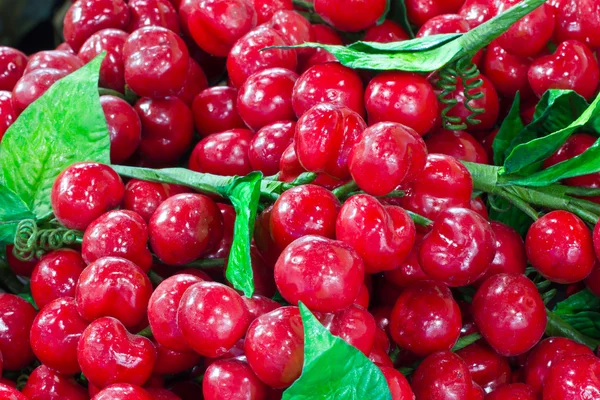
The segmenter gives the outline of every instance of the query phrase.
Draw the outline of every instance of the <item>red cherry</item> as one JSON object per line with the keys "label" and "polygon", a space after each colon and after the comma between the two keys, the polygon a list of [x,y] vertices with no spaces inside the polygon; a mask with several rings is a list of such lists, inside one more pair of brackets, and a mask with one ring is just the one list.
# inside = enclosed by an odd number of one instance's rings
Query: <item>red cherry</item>
{"label": "red cherry", "polygon": [[[301,53],[303,56],[299,58],[298,72],[303,73],[311,67],[315,65],[324,64],[330,62],[337,62],[337,59],[329,52],[323,49],[312,49],[313,51],[310,56],[306,56],[306,53]],[[343,41],[339,35],[334,29],[327,25],[319,24],[311,25],[314,36],[314,42],[324,44],[342,45]]]}
{"label": "red cherry", "polygon": [[194,149],[190,157],[189,164],[189,168],[194,171],[201,172],[210,173],[218,175],[246,175],[252,171],[248,155],[250,144],[252,137],[252,132],[246,129],[234,129],[210,135],[201,140]]}
{"label": "red cherry", "polygon": [[[469,101],[469,105],[474,108],[482,108],[484,112],[475,116],[474,119],[479,120],[479,124],[468,124],[467,132],[478,131],[483,131],[490,130],[495,126],[499,113],[499,100],[498,95],[494,86],[488,78],[480,74],[477,78],[473,78],[467,82],[469,83],[473,80],[480,79],[484,82],[479,88],[470,90],[470,94],[477,93],[483,93],[483,98]],[[448,112],[448,115],[454,117],[460,117],[464,122],[471,113],[465,106],[464,84],[460,78],[457,83],[457,89],[448,97],[457,100],[457,105]]]}
{"label": "red cherry", "polygon": [[[204,254],[204,258],[227,258],[229,255],[233,241],[234,227],[236,215],[234,207],[221,203],[217,203],[217,207],[219,208],[223,221],[223,237],[219,243],[210,251]],[[198,272],[203,272],[201,271],[195,270]]]}
{"label": "red cherry", "polygon": [[489,0],[466,0],[458,12],[459,16],[460,15],[469,23],[470,29],[474,28],[489,20],[492,16],[490,15]]}
{"label": "red cherry", "polygon": [[4,134],[17,118],[17,114],[13,104],[13,96],[11,92],[5,91],[0,91],[0,142]]}
{"label": "red cherry", "polygon": [[488,164],[488,157],[484,148],[473,136],[466,132],[462,131],[452,131],[442,129],[428,136],[425,142],[429,153],[437,153],[449,155],[463,161],[479,163],[484,164]]}
{"label": "red cherry", "polygon": [[142,128],[140,119],[134,108],[125,101],[115,96],[101,96],[100,101],[106,120],[108,129],[110,134],[111,148],[110,158],[112,163],[116,164],[125,162],[136,150],[141,140]]}
{"label": "red cherry", "polygon": [[50,400],[54,399],[83,400],[90,400],[86,389],[78,384],[73,377],[62,375],[54,371],[45,365],[41,365],[34,370],[30,375],[22,391],[24,396],[30,400]]}
{"label": "red cherry", "polygon": [[177,12],[174,6],[167,0],[129,0],[128,5],[131,14],[131,18],[128,27],[128,31],[132,32],[145,26],[158,26],[166,28],[174,32],[179,33],[179,20]]}
{"label": "red cherry", "polygon": [[353,305],[346,309],[333,314],[325,315],[320,322],[329,330],[332,335],[339,337],[351,345],[359,350],[368,357],[375,342],[376,324],[372,315],[366,310],[359,306]]}
{"label": "red cherry", "polygon": [[157,350],[157,358],[154,367],[153,374],[165,375],[182,373],[192,368],[198,364],[201,358],[201,356],[193,352],[180,352],[169,349],[157,342],[153,342]]}
{"label": "red cherry", "polygon": [[373,25],[366,30],[362,41],[370,42],[387,43],[392,42],[396,42],[410,39],[410,37],[404,30],[404,29],[394,22],[387,19],[380,24]]}
{"label": "red cherry", "polygon": [[368,2],[352,0],[337,1],[325,0],[314,0],[314,6],[315,12],[329,24],[339,30],[347,32],[357,32],[365,29],[376,23],[384,14],[386,10],[386,0],[377,0]]}
{"label": "red cherry", "polygon": [[54,83],[68,75],[67,71],[54,69],[40,69],[28,74],[22,76],[15,85],[12,93],[13,99],[13,106],[16,113],[19,114],[24,111],[27,107],[47,91]]}
{"label": "red cherry", "polygon": [[502,386],[496,389],[485,397],[485,400],[538,400],[539,396],[530,386],[523,383],[510,383]]}
{"label": "red cherry", "polygon": [[524,241],[516,231],[510,227],[499,222],[493,221],[489,223],[493,231],[496,242],[496,252],[493,260],[488,266],[486,271],[479,281],[482,282],[490,276],[500,273],[513,273],[524,274],[527,266],[527,259]]}
{"label": "red cherry", "polygon": [[24,74],[27,74],[40,69],[54,69],[63,71],[69,74],[80,68],[85,64],[75,55],[64,51],[56,50],[49,50],[47,51],[41,51],[30,56]]}
{"label": "red cherry", "polygon": [[26,261],[23,261],[16,257],[14,253],[14,244],[10,244],[6,246],[6,261],[10,269],[15,275],[19,275],[25,277],[31,277],[32,273],[39,261],[38,259],[34,257],[30,260]]}
{"label": "red cherry", "polygon": [[23,368],[34,360],[34,355],[31,349],[29,334],[30,329],[36,316],[36,311],[30,303],[20,297],[10,294],[4,293],[0,293],[0,324],[3,328],[0,331],[0,352],[3,357],[3,369],[11,371]]}
{"label": "red cherry", "polygon": [[159,205],[168,198],[175,195],[184,193],[188,190],[182,186],[151,182],[131,179],[125,187],[125,195],[123,201],[123,208],[133,211],[140,215],[148,223],[152,215]]}
{"label": "red cherry", "polygon": [[[312,26],[308,20],[298,12],[289,10],[280,10],[275,12],[267,25],[280,33],[286,42],[290,45],[298,45],[307,42],[315,42],[315,35]],[[305,58],[310,56],[314,53],[314,49],[296,49],[298,56]]]}
{"label": "red cherry", "polygon": [[237,89],[229,87],[211,87],[201,92],[195,97],[192,107],[193,115],[196,129],[201,136],[205,137],[213,133],[217,133],[237,128],[245,128],[245,125],[238,113],[236,105],[237,101]]}
{"label": "red cherry", "polygon": [[467,365],[460,357],[453,353],[446,351],[442,351],[428,356],[417,368],[414,373],[412,379],[412,388],[417,399],[438,400],[463,399],[469,399],[474,387]]}
{"label": "red cherry", "polygon": [[457,12],[464,2],[464,0],[407,0],[405,3],[408,18],[410,22],[418,26],[424,25],[427,21],[436,16],[443,14],[448,14]]}
{"label": "red cherry", "polygon": [[209,85],[207,77],[204,71],[194,59],[190,58],[185,83],[176,96],[185,103],[188,107],[192,107],[194,99],[199,93],[208,88]]}
{"label": "red cherry", "polygon": [[169,390],[160,388],[145,388],[146,392],[150,395],[153,400],[181,400],[181,397],[178,396]]}
{"label": "red cherry", "polygon": [[12,91],[18,80],[22,77],[28,61],[26,55],[18,50],[10,47],[0,46],[0,90],[5,91]]}
{"label": "red cherry", "polygon": [[259,170],[266,176],[275,175],[279,170],[280,161],[284,152],[292,142],[295,133],[296,123],[292,121],[280,121],[262,127],[252,138],[248,153],[248,157],[253,170]]}
{"label": "red cherry", "polygon": [[5,383],[0,383],[0,394],[1,398],[8,400],[30,400],[15,388],[17,387],[12,387],[8,385]]}
{"label": "red cherry", "polygon": [[600,4],[593,0],[552,0],[549,4],[555,8],[556,22],[554,33],[554,37],[555,41],[560,42],[573,39],[584,43],[591,48],[600,48]]}
{"label": "red cherry", "polygon": [[111,385],[100,391],[91,400],[154,400],[152,396],[139,386],[126,383],[120,383]]}
{"label": "red cherry", "polygon": [[220,400],[225,398],[233,400],[254,399],[266,399],[268,390],[267,386],[261,381],[257,377],[247,363],[239,360],[218,360],[209,366],[204,375],[202,382],[202,391],[205,400]]}
{"label": "red cherry", "polygon": [[280,308],[280,304],[273,300],[267,297],[259,295],[255,295],[250,298],[244,296],[242,298],[251,316],[251,321],[278,308]]}
{"label": "red cherry", "polygon": [[415,243],[412,248],[409,254],[403,262],[396,269],[384,271],[385,279],[396,286],[401,287],[409,287],[417,282],[430,279],[423,271],[419,264],[418,257],[418,249],[423,236],[417,232]]}
{"label": "red cherry", "polygon": [[569,355],[554,365],[550,370],[543,386],[543,400],[581,399],[590,398],[588,399],[600,398],[600,378],[599,373],[600,365],[600,361],[597,357],[590,355]]}
{"label": "red cherry", "polygon": [[493,42],[488,47],[483,60],[483,72],[495,87],[499,94],[506,96],[514,97],[518,90],[522,96],[531,93],[528,78],[528,72],[531,62],[529,59],[511,54],[497,44],[497,42]]}
{"label": "red cherry", "polygon": [[485,392],[488,393],[505,384],[510,383],[511,373],[511,369],[507,360],[503,357],[499,355],[486,345],[476,342],[456,352],[456,353],[467,365],[471,374],[473,381],[484,389]]}
{"label": "red cherry", "polygon": [[470,31],[470,26],[467,20],[458,14],[442,14],[429,19],[426,23],[421,26],[416,36],[417,38],[435,35],[437,34],[456,33],[464,33]]}
{"label": "red cherry", "polygon": [[386,380],[391,393],[391,399],[393,400],[414,399],[414,395],[410,386],[406,378],[399,371],[391,367],[379,366]]}

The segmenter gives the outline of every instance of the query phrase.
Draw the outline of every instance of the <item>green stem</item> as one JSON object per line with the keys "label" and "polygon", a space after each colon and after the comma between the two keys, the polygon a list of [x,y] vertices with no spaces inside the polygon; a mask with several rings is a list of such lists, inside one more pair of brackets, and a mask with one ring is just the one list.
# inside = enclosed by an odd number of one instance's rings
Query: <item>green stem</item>
{"label": "green stem", "polygon": [[341,200],[346,198],[349,194],[358,190],[359,188],[357,184],[352,180],[345,184],[338,187],[332,190],[332,192],[337,198]]}
{"label": "green stem", "polygon": [[158,285],[164,280],[162,277],[155,272],[151,270],[150,270],[148,274],[149,278],[153,285],[157,286]]}
{"label": "green stem", "polygon": [[539,218],[539,213],[526,202],[520,198],[499,187],[497,187],[495,191],[491,194],[494,194],[505,199],[513,205],[518,208],[535,221]]}
{"label": "green stem", "polygon": [[208,269],[212,268],[225,266],[225,259],[221,258],[217,258],[213,259],[200,259],[182,266],[183,267],[198,269]]}
{"label": "green stem", "polygon": [[547,336],[556,336],[570,339],[587,346],[594,350],[599,346],[600,342],[597,340],[582,334],[560,318],[561,317],[557,314],[548,310],[547,311],[548,320],[545,332]]}
{"label": "green stem", "polygon": [[305,172],[301,174],[295,179],[295,180],[288,184],[285,184],[284,187],[286,190],[293,187],[301,185],[308,184],[314,181],[318,176],[316,173],[310,172]]}
{"label": "green stem", "polygon": [[298,6],[311,11],[314,9],[313,3],[309,2],[311,1],[299,0],[292,0],[293,5]]}
{"label": "green stem", "polygon": [[139,336],[144,336],[142,337],[152,338],[153,336],[153,334],[150,326],[148,326],[141,331],[136,334]]}
{"label": "green stem", "polygon": [[408,210],[405,210],[410,216],[415,224],[426,227],[429,227],[432,223],[433,225],[433,221],[425,217]]}
{"label": "green stem", "polygon": [[109,95],[117,97],[122,99],[123,100],[127,101],[127,99],[124,94],[117,91],[111,89],[99,87],[98,90],[100,96],[107,95]]}
{"label": "green stem", "polygon": [[455,345],[452,347],[451,351],[454,352],[458,351],[468,346],[473,343],[482,338],[481,334],[479,333],[475,333],[459,338]]}

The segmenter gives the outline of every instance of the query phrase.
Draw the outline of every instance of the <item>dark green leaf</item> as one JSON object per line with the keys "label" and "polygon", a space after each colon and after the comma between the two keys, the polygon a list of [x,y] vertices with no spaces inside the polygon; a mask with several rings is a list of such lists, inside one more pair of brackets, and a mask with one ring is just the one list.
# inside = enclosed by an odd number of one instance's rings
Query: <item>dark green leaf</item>
{"label": "dark green leaf", "polygon": [[559,315],[570,314],[574,314],[583,311],[600,311],[600,298],[596,296],[587,289],[585,289],[572,295],[556,305],[553,311]]}
{"label": "dark green leaf", "polygon": [[247,297],[252,297],[254,290],[253,273],[250,254],[250,248],[260,193],[260,186],[262,175],[260,172],[254,172],[244,177],[236,178],[227,191],[226,195],[232,203],[236,212],[236,216],[233,240],[226,270],[226,278],[233,284],[234,288],[243,291]]}
{"label": "dark green leaf", "polygon": [[576,314],[565,314],[560,316],[562,320],[569,324],[575,329],[585,335],[595,339],[600,339],[600,312],[587,311],[583,311]]}
{"label": "dark green leaf", "polygon": [[0,163],[3,183],[20,197],[35,216],[47,215],[51,210],[50,194],[52,185],[57,175],[68,166],[76,162],[85,161],[110,162],[110,140],[103,111],[99,102],[98,89],[99,67],[105,55],[100,55],[85,66],[57,82],[43,95],[25,110],[6,132],[0,145]]}
{"label": "dark green leaf", "polygon": [[21,293],[25,290],[25,286],[17,277],[14,273],[9,267],[6,261],[0,259],[0,288],[10,293],[15,294]]}
{"label": "dark green leaf", "polygon": [[30,303],[36,310],[40,310],[39,309],[34,300],[30,291],[25,293],[19,293],[18,296]]}
{"label": "dark green leaf", "polygon": [[341,339],[330,334],[301,302],[299,305],[304,328],[304,364],[301,376],[283,394],[282,400],[296,400],[363,399],[376,400],[391,399],[391,395],[385,378],[378,367],[374,364],[361,352]]}
{"label": "dark green leaf", "polygon": [[492,145],[494,156],[494,163],[501,166],[504,162],[505,153],[514,139],[524,127],[520,114],[520,93],[517,92],[510,110],[509,113],[504,120],[494,140]]}
{"label": "dark green leaf", "polygon": [[[598,347],[599,341],[581,332],[573,326],[566,322],[563,318],[565,316],[560,316],[556,313],[547,310],[548,319],[545,331],[546,336],[553,337],[553,336],[560,337],[564,337],[585,345],[594,350]],[[578,324],[581,328],[585,327],[587,331],[590,326],[596,325],[593,323],[585,325],[581,320]]]}
{"label": "dark green leaf", "polygon": [[458,351],[474,343],[483,337],[478,333],[474,333],[469,335],[465,336],[459,338],[455,345],[452,347],[451,351],[454,352]]}
{"label": "dark green leaf", "polygon": [[389,10],[387,15],[387,19],[391,20],[401,26],[409,35],[412,39],[415,36],[411,26],[408,20],[406,8],[404,0],[388,0]]}
{"label": "dark green leaf", "polygon": [[0,246],[4,247],[7,244],[12,243],[15,235],[16,228],[19,222],[24,219],[34,219],[35,217],[24,202],[12,191],[3,185],[0,185]]}
{"label": "dark green leaf", "polygon": [[498,221],[513,228],[518,232],[520,236],[524,237],[533,221],[530,217],[518,208],[509,203],[507,200],[500,198],[494,198],[495,205],[503,210],[499,211],[491,207],[488,208],[490,220]]}

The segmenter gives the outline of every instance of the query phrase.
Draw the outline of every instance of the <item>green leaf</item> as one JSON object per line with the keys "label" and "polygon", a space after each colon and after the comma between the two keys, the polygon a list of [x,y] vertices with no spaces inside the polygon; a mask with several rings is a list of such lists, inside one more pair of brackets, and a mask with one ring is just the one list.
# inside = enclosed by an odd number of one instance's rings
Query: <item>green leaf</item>
{"label": "green leaf", "polygon": [[250,248],[260,194],[260,186],[262,175],[260,172],[254,172],[246,176],[235,179],[225,193],[232,203],[236,212],[236,218],[234,228],[234,236],[226,270],[226,278],[233,284],[234,288],[243,291],[247,297],[252,297],[254,290],[253,273],[250,255]]}
{"label": "green leaf", "polygon": [[585,335],[591,337],[595,339],[600,339],[600,312],[587,311],[583,311],[576,314],[569,314],[561,315],[561,319],[570,325],[575,329]]}
{"label": "green leaf", "polygon": [[501,212],[492,207],[488,207],[490,220],[498,221],[516,230],[523,238],[534,221],[526,214],[517,207],[511,204],[507,200],[500,198],[495,198],[494,200],[495,206],[501,208]]}
{"label": "green leaf", "polygon": [[358,41],[348,45],[347,48],[358,51],[377,54],[380,53],[416,52],[434,49],[452,41],[463,34],[453,33],[451,34],[441,34],[423,37],[404,41],[383,43]]}
{"label": "green leaf", "polygon": [[391,20],[399,25],[408,33],[411,38],[415,37],[413,30],[408,20],[406,8],[404,0],[388,0],[389,11],[387,14],[387,19]]}
{"label": "green leaf", "polygon": [[0,246],[2,247],[13,242],[17,226],[20,221],[24,219],[34,219],[35,217],[24,202],[12,191],[3,185],[0,185]]}
{"label": "green leaf", "polygon": [[600,311],[600,297],[597,297],[586,288],[586,289],[572,295],[566,299],[556,304],[553,311],[559,315],[570,314],[574,314],[583,311]]}
{"label": "green leaf", "polygon": [[452,347],[451,351],[454,352],[458,351],[474,343],[483,337],[478,333],[474,333],[469,335],[459,338],[455,345]]}
{"label": "green leaf", "polygon": [[510,110],[509,113],[504,120],[494,140],[492,145],[494,156],[494,163],[497,165],[503,165],[506,151],[514,139],[524,127],[523,123],[520,116],[520,93],[517,92]]}
{"label": "green leaf", "polygon": [[57,82],[44,94],[26,109],[6,132],[0,145],[0,161],[2,182],[21,198],[34,215],[39,216],[47,215],[51,211],[50,192],[56,176],[68,166],[76,162],[87,161],[110,163],[110,140],[103,111],[99,102],[98,87],[99,70],[104,54],[97,57],[85,66]]}
{"label": "green leaf", "polygon": [[518,172],[529,166],[542,161],[552,155],[566,140],[574,131],[580,128],[588,122],[589,116],[584,120],[580,119],[589,108],[585,99],[573,91],[561,90],[550,90],[545,93],[537,107],[534,120],[516,135],[507,150],[507,157],[504,163],[504,173],[509,174]]}
{"label": "green leaf", "polygon": [[[589,336],[583,333],[565,320],[563,316],[559,316],[557,313],[547,310],[548,319],[545,331],[546,336],[551,337],[555,336],[560,337],[564,337],[585,345],[589,347],[593,350],[596,350],[600,342],[596,339]],[[591,327],[595,326],[595,321],[588,321],[582,320],[575,323],[581,328],[579,329],[585,329],[589,334]]]}
{"label": "green leaf", "polygon": [[329,333],[305,306],[301,302],[299,306],[304,328],[304,362],[302,374],[283,394],[282,400],[300,400],[359,399],[380,400],[392,398],[385,378],[379,368],[374,364],[361,352],[341,339]]}

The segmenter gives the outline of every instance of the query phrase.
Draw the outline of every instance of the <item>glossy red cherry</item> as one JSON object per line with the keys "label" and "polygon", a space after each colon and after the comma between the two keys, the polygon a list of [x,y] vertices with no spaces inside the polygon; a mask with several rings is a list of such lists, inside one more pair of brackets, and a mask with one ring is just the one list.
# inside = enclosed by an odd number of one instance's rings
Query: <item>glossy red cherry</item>
{"label": "glossy red cherry", "polygon": [[122,0],[82,0],[74,2],[68,10],[64,18],[63,25],[63,35],[65,40],[74,51],[78,52],[80,48],[91,35],[103,29],[112,28],[125,30],[130,18],[130,13],[126,3]]}
{"label": "glossy red cherry", "polygon": [[119,164],[124,162],[134,153],[141,141],[142,128],[140,119],[134,108],[125,101],[117,97],[108,95],[100,97],[100,101],[106,120],[108,129],[110,134],[111,148],[110,157],[111,155],[111,163],[115,164]]}
{"label": "glossy red cherry", "polygon": [[357,72],[336,62],[332,63],[328,63],[315,65],[303,73],[298,79],[295,84],[292,97],[293,107],[297,117],[299,118],[311,108],[325,102],[347,107],[362,116],[364,115],[363,84]]}
{"label": "glossy red cherry", "polygon": [[30,400],[15,388],[17,387],[12,387],[5,383],[0,383],[0,395],[3,399],[10,400]]}
{"label": "glossy red cherry", "polygon": [[410,37],[403,28],[399,26],[396,22],[387,19],[380,24],[373,25],[366,30],[362,41],[384,43],[401,41],[410,39]]}
{"label": "glossy red cherry", "polygon": [[194,99],[199,93],[208,88],[209,85],[207,77],[204,71],[194,59],[190,58],[188,66],[188,71],[186,75],[186,79],[183,86],[176,95],[181,100],[189,107],[192,107]]}
{"label": "glossy red cherry", "polygon": [[476,27],[489,20],[493,16],[490,13],[489,0],[466,0],[458,12],[469,24],[470,28],[472,29]]}
{"label": "glossy red cherry", "polygon": [[16,275],[19,275],[25,277],[31,277],[32,273],[36,266],[39,261],[38,259],[34,257],[27,261],[23,261],[16,257],[14,251],[14,244],[10,244],[6,246],[6,262],[11,271]]}
{"label": "glossy red cherry", "polygon": [[553,0],[549,3],[555,8],[556,22],[554,33],[554,37],[555,41],[560,42],[573,39],[584,43],[592,49],[600,47],[600,13],[599,4],[593,0]]}
{"label": "glossy red cherry", "polygon": [[126,209],[133,211],[140,215],[148,223],[152,215],[159,205],[168,198],[175,195],[184,193],[188,190],[182,186],[131,179],[125,187],[125,194],[122,205]]}
{"label": "glossy red cherry", "polygon": [[229,87],[212,87],[203,91],[197,95],[193,102],[192,109],[196,129],[203,138],[213,133],[217,133],[237,128],[244,128],[246,127],[237,110],[237,89]]}
{"label": "glossy red cherry", "polygon": [[106,165],[97,163],[85,162],[73,164],[60,173],[53,184],[51,195],[53,213],[59,222],[68,228],[73,229],[84,230],[90,223],[101,215],[120,204],[124,194],[124,186],[119,176],[113,169]]}
{"label": "glossy red cherry", "polygon": [[510,382],[512,372],[507,359],[499,355],[486,345],[476,342],[456,352],[456,353],[467,365],[471,374],[473,381],[484,389],[486,393],[492,392],[499,387]]}
{"label": "glossy red cherry", "polygon": [[23,76],[15,85],[12,93],[13,97],[13,106],[17,114],[19,114],[24,111],[27,107],[47,91],[54,83],[63,78],[68,74],[66,71],[54,69],[39,69]]}
{"label": "glossy red cherry", "polygon": [[114,317],[128,327],[134,327],[141,322],[146,315],[146,308],[152,292],[152,286],[148,277],[137,265],[126,259],[115,257],[105,257],[92,262],[81,274],[77,284],[75,297],[78,310],[82,317],[89,321],[106,316]]}
{"label": "glossy red cherry", "polygon": [[267,297],[259,295],[254,295],[250,298],[246,297],[241,297],[245,304],[251,317],[252,321],[257,318],[274,310],[281,307],[279,303]]}
{"label": "glossy red cherry", "polygon": [[90,400],[86,389],[78,384],[73,377],[62,375],[54,371],[45,365],[41,365],[34,370],[29,377],[26,384],[23,388],[22,393],[30,400],[57,400],[61,399],[78,400]]}
{"label": "glossy red cherry", "polygon": [[259,170],[266,176],[275,175],[279,170],[280,161],[284,152],[293,140],[295,132],[296,123],[292,121],[278,121],[262,127],[252,138],[248,153],[248,157],[253,170]]}
{"label": "glossy red cherry", "polygon": [[497,353],[504,356],[515,356],[524,353],[533,347],[541,338],[545,330],[547,317],[544,303],[534,284],[525,275],[515,274],[497,274],[487,279],[477,291],[473,299],[472,308],[475,322],[482,335]]}
{"label": "glossy red cherry", "polygon": [[545,277],[551,281],[566,284],[581,281],[590,273],[596,261],[591,232],[580,218],[573,214],[566,211],[557,210],[549,213],[534,222],[527,233],[526,242],[526,249],[528,258],[532,265]]}
{"label": "glossy red cherry", "polygon": [[[280,10],[275,12],[267,25],[279,32],[286,42],[290,45],[298,45],[307,42],[315,42],[315,35],[311,24],[306,18],[296,11],[286,10]],[[296,49],[298,56],[306,58],[313,54],[313,49]]]}
{"label": "glossy red cherry", "polygon": [[7,130],[17,118],[17,114],[14,107],[13,102],[13,96],[11,92],[5,91],[0,91],[0,142],[6,130]]}
{"label": "glossy red cherry", "polygon": [[154,375],[178,374],[190,369],[197,365],[201,359],[201,356],[193,352],[180,352],[171,350],[156,342],[153,342],[157,350],[157,357],[153,372]]}
{"label": "glossy red cherry", "polygon": [[499,222],[493,221],[489,223],[494,233],[496,244],[496,252],[494,258],[488,267],[484,275],[480,278],[480,282],[493,275],[500,273],[513,273],[524,274],[527,266],[527,259],[524,241],[516,231],[510,227]]}
{"label": "glossy red cherry", "polygon": [[425,280],[429,280],[429,278],[423,271],[419,264],[418,257],[418,249],[423,236],[422,234],[417,233],[415,242],[409,254],[401,264],[397,268],[390,270],[384,272],[385,279],[397,287],[407,287],[411,286],[417,282]]}
{"label": "glossy red cherry", "polygon": [[[236,216],[235,210],[233,206],[221,203],[217,203],[217,207],[219,208],[223,221],[223,236],[219,243],[210,251],[204,254],[204,258],[227,258],[229,255],[233,241],[234,227]],[[196,272],[202,272],[201,270]]]}
{"label": "glossy red cherry", "polygon": [[442,14],[429,19],[419,30],[416,35],[417,38],[439,34],[452,33],[464,33],[470,30],[469,22],[459,14]]}
{"label": "glossy red cherry", "polygon": [[330,103],[321,103],[312,108],[302,115],[297,124],[294,140],[296,153],[301,164],[308,171],[320,173],[322,172],[339,179],[345,179],[350,177],[348,166],[348,161],[353,145],[357,143],[366,127],[365,123],[359,114],[344,106],[335,105]]}
{"label": "glossy red cherry", "polygon": [[271,234],[270,227],[270,220],[273,209],[273,205],[271,205],[258,215],[255,223],[254,234],[254,241],[257,249],[263,258],[273,268],[281,252],[281,250],[275,243]]}
{"label": "glossy red cherry", "polygon": [[437,131],[428,137],[425,141],[429,153],[437,153],[449,155],[463,161],[479,163],[484,164],[488,164],[488,157],[484,148],[473,136],[466,132],[462,131],[452,131],[443,129]]}
{"label": "glossy red cherry", "polygon": [[[329,52],[323,49],[313,49],[312,55],[308,56],[304,53],[301,53],[302,57],[299,58],[298,69],[298,73],[303,73],[311,67],[313,66],[330,62],[337,62],[337,59]],[[314,42],[324,44],[342,45],[343,41],[339,35],[334,29],[327,25],[321,24],[315,24],[311,26],[314,36]]]}
{"label": "glossy red cherry", "polygon": [[248,77],[253,74],[269,68],[284,68],[292,71],[296,71],[297,61],[297,55],[295,50],[291,49],[273,49],[262,51],[265,47],[276,46],[286,46],[288,43],[281,34],[274,29],[264,25],[251,31],[239,39],[235,44],[229,53],[227,61],[227,70],[231,81],[234,87],[240,88]]}
{"label": "glossy red cherry", "polygon": [[274,388],[285,388],[292,384],[301,374],[304,357],[304,337],[302,320],[297,307],[283,307],[269,313],[265,314],[254,320],[248,329],[244,348],[249,365],[261,381]]}
{"label": "glossy red cherry", "polygon": [[325,20],[329,24],[339,30],[347,32],[357,32],[365,29],[376,23],[384,14],[386,10],[386,2],[383,0],[379,0],[367,2],[352,0],[337,1],[325,0],[314,0],[314,6],[315,12]]}
{"label": "glossy red cherry", "polygon": [[238,175],[243,176],[249,174],[252,170],[248,155],[251,139],[252,141],[252,132],[246,129],[233,129],[210,135],[201,140],[195,147],[190,157],[189,164],[189,168],[194,171],[229,176]]}
{"label": "glossy red cherry", "polygon": [[523,95],[531,93],[531,89],[529,85],[528,76],[529,67],[531,63],[529,59],[511,54],[494,42],[488,47],[483,60],[483,72],[495,87],[499,94],[512,97],[519,91]]}
{"label": "glossy red cherry", "polygon": [[368,356],[375,342],[376,326],[375,320],[369,312],[360,306],[353,305],[342,311],[337,312],[334,314],[325,315],[320,321],[330,332],[333,335],[339,337]]}
{"label": "glossy red cherry", "polygon": [[167,0],[129,0],[128,5],[130,11],[131,17],[128,27],[128,31],[132,32],[145,26],[158,26],[166,28],[174,32],[179,33],[179,20],[177,11],[173,5]]}
{"label": "glossy red cherry", "polygon": [[22,77],[28,61],[27,56],[19,50],[5,46],[0,46],[0,90],[5,91],[12,91],[18,80]]}
{"label": "glossy red cherry", "polygon": [[[473,118],[481,122],[477,124],[468,124],[467,132],[491,130],[495,125],[499,115],[499,99],[495,88],[488,78],[480,74],[476,79],[480,79],[484,82],[479,88],[470,90],[470,93],[483,93],[483,98],[469,101],[469,105],[474,108],[480,108],[484,110],[483,113],[477,115]],[[448,115],[454,117],[460,117],[464,122],[468,116],[472,114],[465,106],[466,99],[464,93],[464,87],[463,82],[459,79],[457,84],[457,88],[449,97],[458,101],[458,104],[449,111]]]}
{"label": "glossy red cherry", "polygon": [[3,328],[0,332],[0,351],[3,357],[3,369],[11,371],[20,369],[26,366],[34,359],[34,355],[31,349],[29,336],[29,332],[37,312],[29,302],[15,295],[4,293],[0,293],[0,324]]}
{"label": "glossy red cherry", "polygon": [[141,96],[159,98],[176,94],[183,86],[187,77],[189,54],[186,46],[182,39],[172,31],[161,27],[152,26],[141,28],[132,33],[123,46],[124,68],[125,80],[128,86],[137,94]]}
{"label": "glossy red cherry", "polygon": [[291,0],[275,0],[271,1],[267,0],[250,0],[253,6],[257,13],[257,24],[259,25],[269,21],[272,18],[273,14],[280,10],[293,10],[294,6]]}
{"label": "glossy red cherry", "polygon": [[483,275],[494,258],[496,251],[496,245],[493,231],[488,222],[476,212],[465,208],[450,208],[440,213],[434,222],[432,229],[423,239],[419,248],[419,264],[427,275],[432,278],[454,287],[467,285],[473,283]]}
{"label": "glossy red cherry", "polygon": [[436,16],[443,14],[449,14],[457,12],[463,4],[465,0],[407,0],[405,3],[408,18],[410,22],[418,26],[422,26],[429,20]]}
{"label": "glossy red cherry", "polygon": [[575,40],[569,40],[559,44],[557,49],[554,54],[539,58],[532,63],[528,72],[528,76],[529,82],[535,94],[540,98],[547,89],[558,89],[573,90],[588,100],[592,98],[596,92],[597,87],[600,74],[598,63],[590,49],[582,43]]}
{"label": "glossy red cherry", "polygon": [[257,377],[247,363],[242,361],[233,359],[234,360],[218,360],[210,365],[205,373],[202,382],[204,400],[218,400],[226,398],[232,400],[255,399],[266,399],[268,390],[266,385],[261,381]]}
{"label": "glossy red cherry", "polygon": [[543,400],[576,399],[591,399],[600,397],[600,361],[597,357],[590,355],[575,355],[564,358],[551,368],[543,386]]}
{"label": "glossy red cherry", "polygon": [[391,393],[391,399],[393,400],[414,399],[414,395],[410,386],[406,378],[397,370],[393,368],[389,367],[384,367],[380,366],[381,371],[386,379],[389,388]]}
{"label": "glossy red cherry", "polygon": [[291,243],[281,254],[275,266],[275,281],[282,297],[292,304],[297,304],[301,301],[312,310],[322,312],[334,312],[345,309],[351,305],[358,294],[364,278],[364,265],[361,259],[352,247],[343,242],[316,236],[307,235]]}
{"label": "glossy red cherry", "polygon": [[485,396],[485,400],[537,400],[539,399],[538,395],[530,386],[523,383],[510,383],[499,387],[492,392]]}
{"label": "glossy red cherry", "polygon": [[27,74],[36,70],[43,69],[55,69],[64,71],[67,73],[71,73],[85,65],[77,56],[67,52],[58,50],[48,50],[46,51],[41,51],[30,56],[24,74]]}
{"label": "glossy red cherry", "polygon": [[148,392],[139,386],[126,383],[120,383],[111,385],[100,391],[91,400],[155,400]]}

